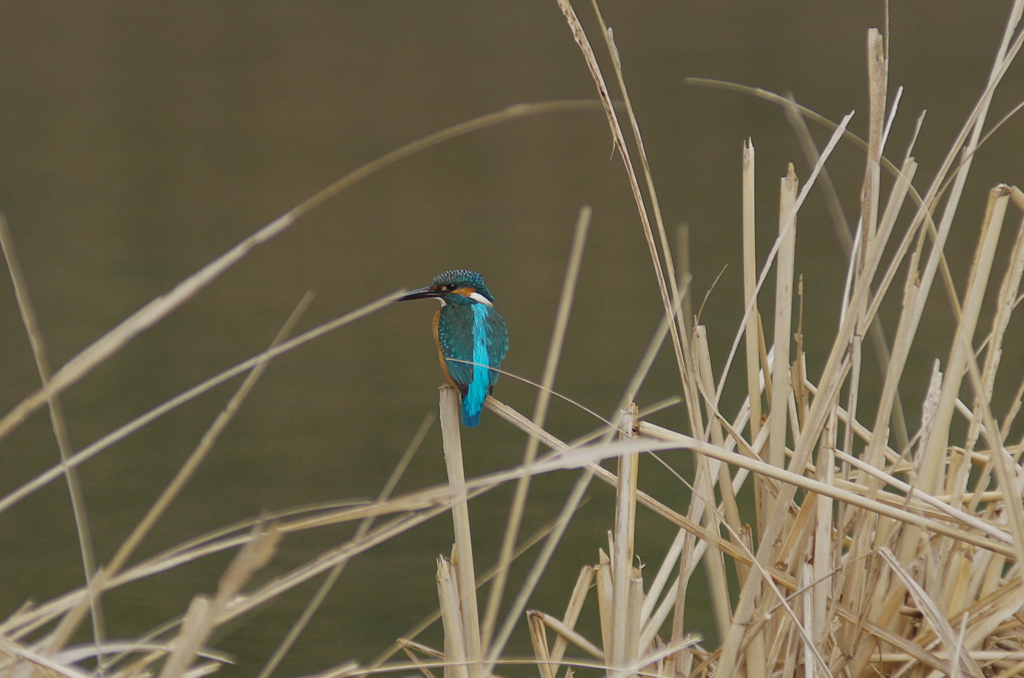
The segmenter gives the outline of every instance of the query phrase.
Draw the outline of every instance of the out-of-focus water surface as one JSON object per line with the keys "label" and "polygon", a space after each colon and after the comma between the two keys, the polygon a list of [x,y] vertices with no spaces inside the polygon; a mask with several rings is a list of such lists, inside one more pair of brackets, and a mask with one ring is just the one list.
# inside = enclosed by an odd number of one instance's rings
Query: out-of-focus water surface
{"label": "out-of-focus water surface", "polygon": [[[453,124],[521,102],[594,98],[593,83],[555,1],[430,3],[355,1],[342,3],[6,3],[0,7],[0,205],[10,224],[55,369],[134,311],[336,178],[407,142]],[[488,128],[413,156],[354,185],[253,253],[62,396],[72,442],[77,450],[153,406],[263,349],[307,289],[318,295],[299,326],[305,330],[400,288],[421,286],[442,269],[465,267],[483,272],[513,335],[506,370],[539,382],[577,211],[588,203],[595,213],[556,389],[606,417],[612,414],[657,325],[662,308],[633,200],[602,113],[555,113]],[[600,5],[618,46],[668,226],[690,225],[695,309],[708,295],[702,316],[720,370],[741,314],[740,144],[750,136],[757,150],[760,247],[765,254],[777,225],[778,179],[792,160],[801,179],[811,172],[779,108],[749,96],[685,84],[687,76],[721,79],[786,93],[834,121],[855,109],[851,130],[866,132],[866,31],[885,24],[883,3],[607,2]],[[426,415],[435,409],[440,377],[428,326],[435,306],[422,303],[389,307],[276,360],[187,488],[139,549],[137,560],[230,522],[289,506],[376,495]],[[917,184],[923,191],[984,86],[1010,3],[894,2],[890,8],[890,94],[905,86],[887,154],[901,160],[922,109],[928,112],[914,153],[921,164]],[[308,674],[352,658],[367,661],[436,607],[435,558],[451,549],[451,520],[444,515],[355,559],[276,675]],[[98,563],[106,563],[197,443],[235,388],[235,381],[179,408],[85,464],[80,470]],[[41,603],[82,584],[83,574],[66,483],[58,480],[0,515],[0,618],[30,599]],[[813,191],[800,215],[797,270],[805,280],[804,331],[813,379],[835,325],[845,264],[820,196]],[[227,555],[205,559],[105,596],[107,635],[133,638],[182,612],[193,594],[214,592]],[[951,241],[949,267],[962,289],[987,190],[997,182],[1022,183],[1024,123],[1014,118],[978,153]],[[580,566],[595,562],[612,522],[611,490],[594,485],[530,605],[561,616]],[[254,675],[315,589],[309,584],[226,630],[212,644],[237,658],[230,675]],[[0,411],[9,411],[40,383],[9,283],[0,284]],[[5,495],[60,460],[46,413],[39,411],[0,445],[0,493]],[[517,464],[525,438],[487,412],[479,429],[463,432],[468,474],[475,475]],[[912,428],[931,361],[946,354],[947,308],[935,302],[904,393]],[[501,489],[471,503],[480,573],[494,562],[511,492]],[[352,533],[339,527],[289,536],[260,581],[312,558]],[[555,517],[576,474],[562,473],[535,482],[523,531],[526,535]],[[863,161],[861,152],[844,142],[829,165],[848,219],[856,222]],[[435,425],[398,492],[444,482],[439,435]],[[653,577],[674,530],[641,510],[636,549]],[[674,508],[686,507],[686,487],[646,459],[640,484]],[[678,373],[666,351],[637,398],[642,406],[679,393]],[[550,431],[569,440],[597,424],[574,407],[555,401],[548,419]],[[989,116],[994,123],[1020,99],[1024,77],[1012,68]],[[495,396],[530,413],[536,390],[505,376]],[[694,630],[712,632],[701,585],[694,585],[688,618]],[[590,6],[576,3],[603,63],[609,64]],[[658,423],[685,430],[685,413],[679,405],[655,416]],[[685,476],[690,458],[676,452],[665,459]],[[518,634],[509,652],[527,653],[526,635]],[[740,390],[732,389],[722,409],[735,411]],[[517,587],[532,553],[512,573]],[[1006,360],[1023,361],[1019,348],[1008,346]],[[811,125],[820,145],[828,131]]]}

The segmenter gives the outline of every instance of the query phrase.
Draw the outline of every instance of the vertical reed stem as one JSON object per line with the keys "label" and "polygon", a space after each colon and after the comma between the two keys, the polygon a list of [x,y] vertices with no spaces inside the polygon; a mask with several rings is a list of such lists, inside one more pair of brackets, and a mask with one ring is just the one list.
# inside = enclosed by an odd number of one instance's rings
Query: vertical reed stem
{"label": "vertical reed stem", "polygon": [[459,395],[454,388],[447,384],[440,387],[440,418],[446,466],[450,485],[454,493],[452,507],[455,541],[455,554],[453,559],[456,570],[462,625],[465,635],[467,656],[473,664],[471,674],[478,678],[481,667],[481,649],[472,543],[461,443]]}
{"label": "vertical reed stem", "polygon": [[[615,668],[621,668],[627,665],[628,659],[633,653],[627,648],[627,618],[629,602],[629,588],[632,566],[635,524],[636,494],[638,475],[638,454],[626,454],[618,458],[618,482],[616,498],[615,527],[612,558],[613,578],[613,617],[614,622],[612,651],[609,657],[609,665]],[[638,408],[632,403],[629,410],[622,413],[621,439],[631,438]]]}
{"label": "vertical reed stem", "polygon": [[[460,613],[461,607],[458,603],[459,594],[452,579],[451,565],[443,556],[438,558],[437,580],[441,614],[444,633],[444,649],[445,655],[444,678],[468,678],[466,665],[465,630]],[[460,583],[460,578],[456,574],[455,580]]]}
{"label": "vertical reed stem", "polygon": [[797,195],[797,178],[791,163],[786,176],[781,181],[779,237],[780,243],[776,268],[776,289],[774,334],[773,338],[775,349],[772,373],[773,391],[770,419],[769,462],[779,468],[785,468],[785,454],[787,415],[791,379],[789,375],[790,337],[792,322],[793,279],[796,231],[796,217],[794,209]]}
{"label": "vertical reed stem", "polygon": [[744,143],[742,164],[743,218],[743,258],[744,304],[746,309],[745,336],[748,393],[750,412],[750,440],[756,440],[761,428],[761,401],[759,376],[758,327],[758,313],[756,293],[757,285],[756,243],[755,232],[755,151],[752,143],[749,139]]}

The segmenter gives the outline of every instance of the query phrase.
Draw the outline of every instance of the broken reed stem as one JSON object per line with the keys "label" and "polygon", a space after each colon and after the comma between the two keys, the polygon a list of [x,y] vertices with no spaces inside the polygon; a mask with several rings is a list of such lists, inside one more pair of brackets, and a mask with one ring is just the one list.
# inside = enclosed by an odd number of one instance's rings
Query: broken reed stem
{"label": "broken reed stem", "polygon": [[458,588],[458,601],[462,622],[462,629],[465,634],[465,650],[472,665],[471,678],[480,678],[482,652],[476,592],[476,583],[465,476],[462,457],[460,419],[460,396],[454,387],[446,384],[440,387],[440,418],[445,460],[450,485],[454,492],[451,508],[454,526],[455,544],[453,560]]}
{"label": "broken reed stem", "polygon": [[745,336],[747,386],[750,414],[750,440],[757,439],[761,426],[761,392],[759,375],[758,320],[759,315],[756,294],[756,281],[757,275],[755,225],[755,150],[751,139],[744,141],[742,171],[743,241],[743,266],[744,306],[750,310],[746,317]]}
{"label": "broken reed stem", "polygon": [[545,623],[541,617],[542,613],[538,613],[534,611],[527,611],[527,619],[531,640],[537,660],[537,667],[540,672],[541,678],[556,678],[556,672],[557,666],[552,665],[547,641]]}
{"label": "broken reed stem", "polygon": [[467,671],[467,651],[465,645],[466,636],[458,583],[458,574],[452,571],[451,563],[442,556],[437,560],[437,581],[439,601],[444,632],[444,678],[469,678]]}
{"label": "broken reed stem", "polygon": [[790,162],[786,176],[780,180],[779,241],[776,273],[776,286],[774,320],[774,362],[772,368],[772,399],[769,417],[770,432],[768,462],[779,468],[785,468],[785,452],[787,436],[787,421],[789,394],[791,389],[790,368],[790,351],[792,319],[793,279],[794,274],[796,231],[796,215],[794,209],[797,193],[798,183],[794,168]]}
{"label": "broken reed stem", "polygon": [[[635,532],[636,496],[638,473],[639,455],[635,453],[619,457],[618,464],[612,558],[612,617],[614,621],[609,666],[620,669],[631,663],[632,650],[628,645],[627,626],[626,621],[630,598],[629,594]],[[632,437],[637,414],[635,403],[621,418],[620,438],[627,439]]]}

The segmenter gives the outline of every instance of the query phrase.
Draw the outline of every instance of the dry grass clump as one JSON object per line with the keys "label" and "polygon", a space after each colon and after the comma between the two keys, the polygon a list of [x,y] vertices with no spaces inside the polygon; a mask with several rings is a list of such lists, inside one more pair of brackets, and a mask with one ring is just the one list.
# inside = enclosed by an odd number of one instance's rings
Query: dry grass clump
{"label": "dry grass clump", "polygon": [[[620,455],[617,516],[608,554],[582,576],[572,603],[562,619],[538,612],[529,616],[538,661],[559,663],[569,640],[615,674],[751,676],[842,675],[1014,675],[1024,671],[1023,574],[1024,524],[1019,461],[1024,445],[1005,441],[1019,411],[1023,382],[1010,409],[999,418],[990,405],[1010,316],[1018,304],[1024,261],[1024,221],[1009,253],[996,248],[1010,206],[1024,212],[1024,192],[1005,184],[992,188],[965,292],[959,295],[948,275],[943,251],[996,87],[1024,40],[1024,32],[1014,35],[1023,5],[1016,3],[987,86],[938,173],[923,196],[912,188],[916,167],[910,148],[898,169],[882,156],[897,102],[887,111],[887,51],[877,30],[868,32],[869,128],[860,217],[853,235],[840,321],[822,373],[813,380],[807,372],[801,326],[794,327],[794,262],[798,211],[851,117],[845,117],[822,152],[811,147],[816,167],[802,188],[792,168],[781,181],[778,236],[760,272],[755,261],[754,149],[748,141],[743,157],[745,315],[728,360],[716,379],[703,328],[673,322],[671,332],[692,432],[688,436],[643,422],[624,429],[633,435],[694,451],[696,459],[692,501],[685,517],[658,506],[656,512],[680,526],[679,536],[645,594],[640,572],[631,566],[634,505],[645,500],[636,490],[634,466]],[[559,0],[603,99],[617,147],[625,162],[660,282],[666,317],[675,318],[686,283],[676,285],[652,183],[611,35],[602,24],[646,181],[647,203],[593,50],[569,3]],[[937,366],[923,404],[922,426],[910,436],[897,409],[900,383],[937,274],[950,300],[957,326],[943,370]],[[863,341],[872,331],[880,305],[891,294],[901,294],[901,313],[892,346],[881,347],[885,375],[874,414],[859,409]],[[718,649],[691,647],[685,636],[683,603],[692,572],[703,558],[722,644]],[[741,340],[745,347],[747,401],[730,416],[718,410],[719,399]],[[596,580],[602,627],[601,643],[582,639],[572,631],[579,602],[591,580]],[[773,345],[768,346],[759,310],[766,273],[775,266]],[[736,496],[745,485],[753,485],[756,526],[741,522]],[[996,300],[991,328],[977,327],[985,298]],[[803,112],[794,103],[758,91],[757,95],[777,100],[797,122]],[[963,441],[950,440],[956,416],[968,423]],[[887,198],[880,195],[883,168],[896,178]],[[727,586],[727,561],[740,582],[736,593]],[[672,630],[664,640],[657,635],[672,611]],[[902,231],[896,227],[904,210],[913,215]],[[1001,280],[991,276],[993,267],[1007,267]],[[662,248],[656,247],[651,224],[656,224]],[[559,636],[550,646],[544,629]],[[1019,383],[1020,373],[1001,377]]]}
{"label": "dry grass clump", "polygon": [[[478,678],[506,670],[508,640],[516,626],[527,625],[536,655],[525,662],[543,678],[600,670],[611,676],[1013,676],[1024,672],[1024,510],[1020,442],[1007,442],[1024,394],[1022,374],[1007,372],[1000,359],[1024,270],[1024,192],[1007,184],[991,188],[965,291],[957,291],[946,269],[944,249],[996,87],[1024,41],[1017,28],[1024,2],[1016,2],[988,83],[939,171],[923,193],[914,187],[916,167],[910,148],[897,168],[883,154],[898,101],[887,102],[887,56],[881,34],[868,32],[869,136],[862,142],[846,131],[847,115],[820,152],[809,142],[803,119],[829,124],[785,98],[752,91],[785,107],[815,166],[802,185],[792,168],[781,180],[778,226],[767,261],[757,262],[754,244],[768,229],[754,215],[755,153],[751,141],[744,146],[742,174],[744,314],[725,364],[713,364],[705,328],[687,318],[687,267],[674,261],[611,32],[601,24],[623,106],[615,106],[597,58],[568,0],[557,0],[588,65],[630,183],[660,287],[664,319],[612,422],[567,444],[543,430],[591,213],[581,209],[547,364],[531,419],[490,398],[489,408],[528,435],[522,464],[484,477],[464,477],[456,393],[441,389],[441,421],[449,483],[392,498],[392,490],[431,422],[426,422],[376,501],[301,508],[232,525],[133,564],[135,548],[186,484],[272,358],[393,302],[397,292],[294,339],[287,338],[306,299],[267,351],[199,385],[77,452],[67,446],[59,395],[250,252],[287,228],[301,215],[376,169],[451,137],[524,115],[595,106],[592,101],[521,105],[438,133],[361,168],[270,224],[144,308],[52,374],[5,226],[0,234],[44,386],[0,419],[0,439],[42,406],[49,409],[63,462],[0,500],[1,512],[55,479],[65,478],[73,500],[80,494],[74,468],[185,401],[242,372],[249,374],[188,461],[109,563],[97,564],[89,546],[88,524],[76,510],[88,585],[38,605],[26,605],[0,624],[0,661],[6,676],[84,676],[94,668],[120,676],[198,677],[216,670],[225,658],[203,646],[216,629],[315,576],[328,575],[258,677],[272,674],[343,569],[358,554],[443,512],[454,516],[456,544],[450,558],[437,559],[439,611],[369,666],[348,662],[320,674],[322,678],[417,670],[427,677]],[[836,145],[845,138],[865,148],[866,166],[838,324],[819,375],[807,371],[795,260],[798,214]],[[130,643],[113,643],[104,636],[103,593],[217,552],[238,550],[213,596],[196,595],[182,617]],[[526,609],[529,598],[594,478],[615,487],[616,508],[607,546],[579,574],[563,614]],[[898,393],[928,298],[946,294],[956,325],[946,362],[934,369],[918,430],[906,430]],[[633,400],[665,339],[670,338],[690,428],[685,434],[644,422]],[[638,456],[672,450],[692,451],[696,468],[685,515],[662,504],[641,490]],[[468,500],[510,481],[516,486],[497,564],[485,573],[475,567]],[[273,557],[279,540],[296,531],[358,520],[353,538],[310,561],[254,587],[250,577]],[[520,530],[532,476],[562,470],[579,473],[557,519],[541,533],[522,540]],[[666,520],[679,532],[650,580],[634,564],[636,520]],[[703,646],[683,605],[699,562],[706,571],[720,647]],[[886,371],[872,412],[861,406],[864,339],[874,342]],[[536,560],[502,615],[509,564],[519,553],[540,541]],[[575,629],[591,589],[597,598],[601,638],[587,638]],[[900,311],[894,338],[887,344],[875,322],[883,301],[896,295]],[[726,383],[741,381],[748,396],[737,412],[721,412],[718,402]],[[991,404],[995,381],[1020,384],[1008,412],[995,412]],[[419,630],[441,619],[445,647],[433,649],[415,640]],[[95,641],[86,647],[66,647],[89,617]],[[1012,250],[998,250],[1002,227],[1018,221]],[[741,518],[741,496],[751,498],[753,524]],[[742,343],[745,369],[739,376],[731,368]],[[990,326],[979,326],[985,304],[994,309]],[[896,177],[883,196],[883,172]],[[485,582],[490,587],[484,604],[476,592]],[[775,290],[762,287],[774,268]],[[400,649],[409,661],[390,661]],[[600,465],[614,459],[616,473]]]}

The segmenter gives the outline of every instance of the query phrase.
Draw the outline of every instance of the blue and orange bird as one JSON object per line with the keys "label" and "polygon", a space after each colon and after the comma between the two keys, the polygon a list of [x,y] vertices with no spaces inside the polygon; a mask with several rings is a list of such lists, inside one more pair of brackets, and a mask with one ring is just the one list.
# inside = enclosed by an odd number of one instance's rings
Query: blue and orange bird
{"label": "blue and orange bird", "polygon": [[399,300],[437,298],[442,306],[433,318],[433,329],[441,367],[447,382],[458,389],[462,395],[462,421],[465,426],[474,428],[478,425],[483,404],[498,379],[500,364],[506,354],[508,346],[508,334],[505,321],[494,307],[494,298],[479,273],[461,269],[448,271],[435,276],[429,286],[415,290],[403,296]]}

